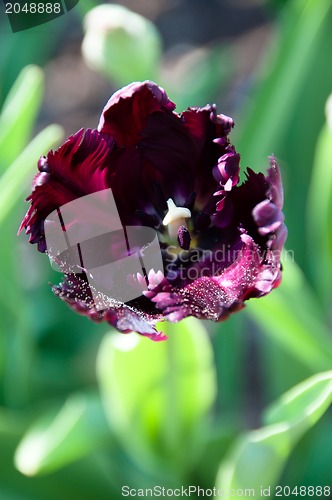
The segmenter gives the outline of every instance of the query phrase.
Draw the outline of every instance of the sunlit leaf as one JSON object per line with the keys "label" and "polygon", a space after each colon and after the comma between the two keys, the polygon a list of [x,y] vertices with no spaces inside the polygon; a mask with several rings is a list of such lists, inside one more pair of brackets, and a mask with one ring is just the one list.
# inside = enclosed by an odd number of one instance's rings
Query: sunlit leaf
{"label": "sunlit leaf", "polygon": [[[269,154],[277,152],[275,148],[280,144],[280,140],[285,129],[291,122],[294,106],[297,101],[297,94],[301,91],[305,77],[308,73],[314,60],[317,56],[317,46],[321,29],[328,16],[331,6],[330,0],[291,0],[285,8],[279,24],[280,30],[276,35],[273,46],[267,51],[261,67],[261,80],[255,89],[256,93],[255,98],[249,106],[247,119],[239,122],[240,145],[245,161],[249,161],[251,168],[259,170],[266,165],[266,159]],[[255,124],[249,128],[248,124]]]}
{"label": "sunlit leaf", "polygon": [[307,426],[312,425],[318,420],[331,404],[332,392],[332,371],[315,375],[287,391],[283,396],[267,409],[264,415],[264,422],[268,425],[286,421],[290,425],[294,426],[299,424]]}
{"label": "sunlit leaf", "polygon": [[287,247],[295,251],[297,262],[309,277],[312,252],[307,251],[307,239],[305,231],[306,204],[316,140],[324,121],[323,111],[326,99],[332,89],[332,66],[327,63],[328,49],[332,44],[332,4],[330,0],[288,0],[277,22],[272,27],[274,34],[272,47],[264,52],[259,71],[254,65],[251,77],[255,83],[249,90],[246,101],[249,105],[240,107],[233,136],[233,140],[241,154],[243,167],[247,165],[256,170],[268,167],[267,156],[272,153],[276,155],[281,165],[285,190],[285,207],[286,223],[289,229]]}
{"label": "sunlit leaf", "polygon": [[29,477],[58,469],[111,442],[110,430],[105,417],[103,409],[98,397],[94,395],[79,394],[70,397],[59,411],[47,412],[29,429],[21,441],[15,453],[15,464],[18,470]]}
{"label": "sunlit leaf", "polygon": [[202,439],[202,424],[215,396],[215,372],[212,351],[208,336],[202,324],[195,319],[191,318],[176,325],[167,325],[165,329],[170,338],[166,342],[154,343],[135,334],[128,336],[113,333],[106,337],[102,343],[98,361],[98,376],[110,423],[129,453],[142,464],[146,463],[158,465],[158,460],[168,458],[171,467],[186,467],[191,463],[199,449],[199,444]]}
{"label": "sunlit leaf", "polygon": [[[325,304],[329,307],[331,295],[332,251],[332,231],[331,227],[332,213],[332,124],[325,125],[318,139],[315,158],[310,186],[307,215],[308,231],[308,246],[313,257],[309,260],[315,285]],[[332,109],[330,113],[332,116]]]}
{"label": "sunlit leaf", "polygon": [[[252,498],[261,498],[260,488],[273,488],[277,482],[291,452],[301,436],[311,428],[324,413],[332,402],[332,371],[316,375],[295,387],[282,396],[265,414],[266,427],[250,432],[238,439],[221,465],[217,476],[216,487],[228,490],[253,489],[255,494]],[[238,499],[241,494],[233,497]]]}
{"label": "sunlit leaf", "polygon": [[26,188],[26,180],[31,178],[31,174],[36,171],[36,165],[40,155],[44,154],[61,140],[63,133],[62,128],[57,125],[50,125],[38,134],[10,166],[0,178],[0,222],[4,218],[14,205],[17,200],[22,197],[23,193]]}
{"label": "sunlit leaf", "polygon": [[40,67],[30,65],[24,68],[21,72],[7,97],[0,114],[0,171],[2,171],[10,165],[21,152],[26,145],[31,135],[35,120],[43,98],[44,76]]}
{"label": "sunlit leaf", "polygon": [[330,369],[332,361],[332,341],[330,333],[323,320],[323,314],[302,272],[292,260],[287,260],[284,267],[283,280],[280,287],[267,296],[257,301],[253,300],[248,304],[247,311],[263,328],[264,333],[293,355],[297,359],[314,371]]}
{"label": "sunlit leaf", "polygon": [[1,444],[0,465],[0,496],[1,500],[49,500],[71,500],[75,499],[88,500],[95,497],[101,500],[118,499],[119,483],[113,488],[112,479],[112,469],[108,460],[101,452],[83,458],[78,462],[69,464],[64,468],[54,471],[48,475],[33,477],[27,477],[15,468],[13,458],[16,447],[31,418],[31,410],[12,411],[0,409],[0,440]]}

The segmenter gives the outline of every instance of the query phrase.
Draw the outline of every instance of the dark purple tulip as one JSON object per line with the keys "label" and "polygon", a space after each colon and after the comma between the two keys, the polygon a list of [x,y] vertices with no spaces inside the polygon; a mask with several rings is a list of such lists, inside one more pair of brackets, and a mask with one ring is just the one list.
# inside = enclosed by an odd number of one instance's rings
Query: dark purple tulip
{"label": "dark purple tulip", "polygon": [[[107,294],[107,307],[101,310],[96,307],[85,272],[66,272],[62,283],[52,290],[73,309],[95,321],[107,321],[121,332],[135,331],[158,341],[166,338],[155,329],[156,322],[166,320],[176,322],[188,316],[219,321],[243,307],[248,298],[263,296],[279,285],[281,278],[280,253],[287,235],[282,209],[283,193],[279,170],[275,158],[271,157],[267,176],[248,169],[245,181],[239,186],[240,156],[229,142],[228,135],[234,125],[232,118],[217,113],[215,106],[208,105],[203,108],[190,108],[178,115],[174,110],[175,106],[168,98],[164,90],[151,81],[129,85],[115,93],[104,107],[97,130],[80,130],[69,138],[56,152],[51,151],[38,162],[39,172],[34,179],[31,194],[28,199],[30,207],[21,225],[41,252],[46,252],[45,221],[51,212],[78,198],[111,188],[123,227],[142,226],[153,228],[158,233],[164,270],[151,270],[145,275],[128,275],[128,287],[141,287],[144,292],[138,297],[125,303],[114,299],[111,285]],[[101,250],[108,254],[117,254],[118,249],[114,243]]]}

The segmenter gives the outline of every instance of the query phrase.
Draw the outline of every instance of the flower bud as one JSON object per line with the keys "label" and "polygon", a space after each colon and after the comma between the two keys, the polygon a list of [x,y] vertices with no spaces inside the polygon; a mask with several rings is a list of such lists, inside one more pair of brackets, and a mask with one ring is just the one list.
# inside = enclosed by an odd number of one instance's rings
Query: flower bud
{"label": "flower bud", "polygon": [[110,77],[113,81],[121,85],[136,80],[155,79],[161,52],[161,42],[159,33],[152,22],[122,6],[113,4],[103,4],[92,9],[85,17],[84,24],[86,34],[83,40],[82,49],[83,56],[87,64],[91,69],[99,71]]}

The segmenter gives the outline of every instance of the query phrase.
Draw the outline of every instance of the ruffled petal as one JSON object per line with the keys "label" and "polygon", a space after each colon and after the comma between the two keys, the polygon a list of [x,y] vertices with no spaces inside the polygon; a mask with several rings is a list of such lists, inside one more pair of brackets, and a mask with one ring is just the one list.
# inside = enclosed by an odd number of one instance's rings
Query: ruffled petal
{"label": "ruffled petal", "polygon": [[71,308],[76,312],[87,317],[96,322],[106,321],[124,334],[134,331],[155,341],[165,340],[167,337],[155,328],[156,323],[164,320],[160,313],[153,315],[145,313],[140,310],[109,298],[109,307],[101,311],[96,309],[89,284],[83,275],[71,274],[65,276],[64,281],[60,284],[53,287],[53,292],[66,303]]}
{"label": "ruffled petal", "polygon": [[[164,90],[151,82],[131,84],[112,96],[103,111],[98,130],[113,137],[117,144],[116,161],[116,176],[113,183],[115,194],[127,183],[129,175],[134,180],[129,184],[136,187],[131,200],[138,191],[142,194],[141,199],[151,200],[151,191],[154,183],[161,183],[163,190],[163,196],[167,199],[172,196],[178,204],[183,204],[191,192],[196,192],[196,208],[203,208],[211,194],[211,186],[217,186],[212,174],[212,169],[217,163],[219,157],[226,153],[229,144],[228,135],[234,124],[232,119],[224,115],[217,115],[215,106],[209,105],[203,108],[191,108],[179,115],[173,112],[175,105],[168,99]],[[237,180],[234,172],[232,177],[234,184]]]}
{"label": "ruffled petal", "polygon": [[284,216],[281,210],[273,203],[269,200],[264,200],[255,206],[252,212],[255,221],[258,227],[258,230],[261,235],[266,235],[276,231],[280,227],[284,220]]}
{"label": "ruffled petal", "polygon": [[160,87],[149,80],[144,82],[135,82],[121,89],[111,96],[103,110],[98,127],[99,131],[113,137],[120,147],[132,145],[139,142],[142,129],[145,127],[147,118],[154,112],[158,110],[163,110],[167,112],[172,112],[175,108],[175,104],[169,100],[165,91]]}
{"label": "ruffled petal", "polygon": [[268,197],[280,210],[283,206],[284,197],[283,192],[283,187],[282,185],[280,171],[275,157],[273,156],[269,157],[270,162],[270,166],[268,170],[267,180],[269,187],[267,194]]}
{"label": "ruffled petal", "polygon": [[234,146],[229,146],[226,148],[227,152],[218,159],[218,164],[214,167],[213,172],[214,177],[219,183],[222,188],[223,189],[214,194],[225,194],[230,191],[235,186],[236,186],[239,180],[239,174],[240,168],[239,164],[240,160],[240,156],[235,150]]}
{"label": "ruffled petal", "polygon": [[[228,116],[221,114],[217,114],[215,105],[208,105],[202,108],[190,108],[181,114],[182,123],[193,144],[192,154],[192,174],[195,180],[195,185],[194,189],[197,194],[197,208],[202,209],[211,195],[214,184],[213,168],[218,164],[219,158],[225,154],[229,145],[228,135],[234,125],[233,120]],[[216,182],[220,182],[217,178]]]}
{"label": "ruffled petal", "polygon": [[149,291],[145,292],[146,296],[152,300],[163,313],[169,321],[176,322],[190,315],[198,318],[219,321],[226,319],[228,315],[244,307],[244,301],[250,298],[264,295],[280,284],[280,265],[279,256],[271,252],[264,256],[259,247],[248,234],[242,231],[241,237],[242,247],[238,250],[237,257],[232,264],[224,268],[219,275],[201,276],[182,288],[173,287],[166,278],[156,286],[149,286]]}
{"label": "ruffled petal", "polygon": [[27,234],[30,234],[30,243],[39,243],[41,251],[45,251],[44,233],[43,224],[47,216],[53,211],[69,202],[82,196],[108,188],[108,170],[114,141],[95,130],[87,129],[82,129],[75,134],[68,138],[64,145],[54,152],[50,151],[46,158],[42,157],[39,161],[40,172],[34,178],[32,189],[32,194],[26,199],[32,203],[18,231],[25,229]]}
{"label": "ruffled petal", "polygon": [[268,238],[266,244],[267,248],[269,248],[280,253],[287,237],[287,229],[284,223],[284,215],[282,211],[283,201],[283,191],[280,173],[275,157],[270,157],[270,166],[266,179],[268,186],[266,193],[266,199],[259,203],[253,208],[252,213],[253,218],[258,228],[259,234]]}

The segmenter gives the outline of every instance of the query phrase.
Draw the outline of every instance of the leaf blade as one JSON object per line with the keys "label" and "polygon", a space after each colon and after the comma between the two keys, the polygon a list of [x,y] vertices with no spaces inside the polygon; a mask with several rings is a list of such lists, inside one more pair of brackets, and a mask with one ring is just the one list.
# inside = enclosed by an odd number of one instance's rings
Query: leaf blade
{"label": "leaf blade", "polygon": [[0,171],[3,171],[11,164],[26,145],[28,141],[34,125],[42,101],[44,90],[44,75],[42,70],[37,66],[32,65],[24,67],[10,91],[4,104],[0,116]]}
{"label": "leaf blade", "polygon": [[63,138],[63,129],[57,125],[50,125],[38,134],[15,160],[0,178],[0,222],[5,218],[16,202],[23,194],[25,187],[25,179],[36,167],[37,161],[40,155],[46,153]]}
{"label": "leaf blade", "polygon": [[260,488],[273,488],[277,482],[288,458],[292,450],[298,441],[319,419],[331,404],[332,400],[332,371],[318,374],[297,385],[287,392],[265,412],[265,418],[268,425],[257,430],[251,431],[239,438],[229,452],[219,469],[216,481],[216,487],[222,487],[226,490],[234,489],[234,490],[250,488],[254,490],[253,498],[261,498]]}
{"label": "leaf blade", "polygon": [[[144,461],[148,467],[154,467],[158,461],[171,464],[175,468],[186,467],[199,449],[200,429],[215,397],[215,375],[211,345],[203,326],[191,317],[177,325],[168,325],[164,328],[170,338],[165,342],[156,344],[145,338],[139,337],[134,334],[129,338],[120,334],[113,334],[106,337],[102,343],[97,362],[97,370],[99,382],[110,424],[117,434],[128,452],[136,460],[140,456],[140,466]],[[182,460],[184,452],[188,460]],[[188,449],[193,451],[192,457]]]}

